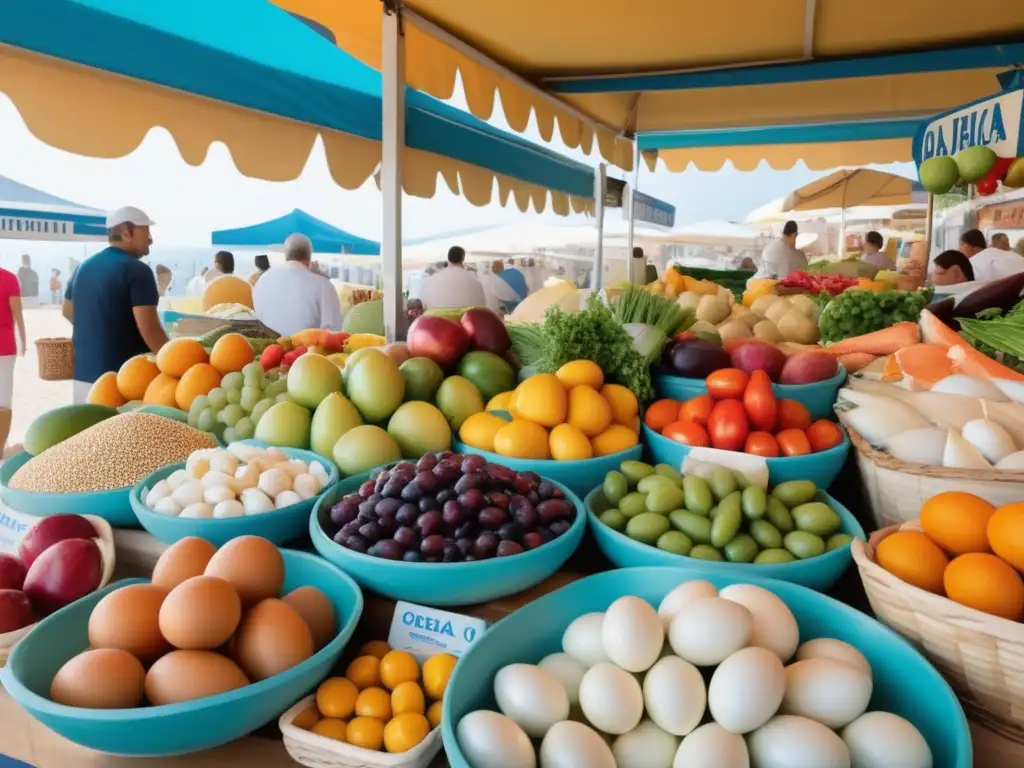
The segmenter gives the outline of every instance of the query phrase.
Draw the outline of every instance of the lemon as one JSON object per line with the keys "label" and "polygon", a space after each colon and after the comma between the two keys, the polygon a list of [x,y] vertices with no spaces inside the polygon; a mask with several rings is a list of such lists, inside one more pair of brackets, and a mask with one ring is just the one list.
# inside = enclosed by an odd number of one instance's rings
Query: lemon
{"label": "lemon", "polygon": [[463,423],[458,432],[459,438],[462,442],[476,449],[491,452],[495,451],[494,444],[495,437],[499,430],[509,422],[491,413],[481,412],[469,416]]}
{"label": "lemon", "polygon": [[391,709],[394,717],[408,712],[423,714],[425,710],[425,698],[422,690],[416,682],[408,681],[396,686],[391,695]]}
{"label": "lemon", "polygon": [[593,449],[587,435],[579,428],[567,423],[554,427],[549,436],[549,445],[551,457],[559,461],[569,461],[593,458]]}
{"label": "lemon", "polygon": [[485,411],[509,411],[509,406],[515,390],[500,393],[492,397],[485,407]]}
{"label": "lemon", "polygon": [[446,687],[457,662],[457,658],[450,654],[436,654],[425,661],[423,668],[423,689],[430,698],[438,700],[442,699]]}
{"label": "lemon", "polygon": [[519,416],[513,414],[514,418],[522,418],[547,427],[553,427],[565,421],[568,403],[568,394],[562,382],[552,374],[540,374],[524,380],[516,390],[514,404]]}
{"label": "lemon", "polygon": [[632,428],[621,424],[614,424],[591,440],[595,456],[605,456],[627,450],[638,444],[638,435]]}
{"label": "lemon", "polygon": [[432,728],[435,728],[440,726],[442,718],[442,701],[438,700],[431,705],[427,711],[426,715],[429,723]]}
{"label": "lemon", "polygon": [[379,686],[381,681],[380,670],[381,659],[371,655],[357,657],[351,662],[346,670],[345,676],[360,690],[374,686]]}
{"label": "lemon", "polygon": [[598,390],[602,387],[604,379],[602,370],[597,364],[589,360],[577,360],[566,363],[554,374],[563,384],[568,391],[574,387],[583,385]]}
{"label": "lemon", "polygon": [[513,419],[519,419],[524,418],[518,409],[517,399],[518,391],[518,387],[515,391],[514,389],[508,403],[508,410]]}
{"label": "lemon", "polygon": [[324,681],[317,690],[316,697],[317,706],[321,714],[326,718],[344,719],[352,715],[358,693],[356,686],[350,679],[334,677]]}
{"label": "lemon", "polygon": [[391,698],[388,692],[378,687],[371,687],[360,692],[355,703],[355,714],[359,717],[369,717],[384,721],[390,720],[392,714],[391,703]]}
{"label": "lemon", "polygon": [[494,437],[494,452],[507,457],[537,459],[549,459],[548,435],[546,430],[539,424],[521,419],[515,419],[500,428]]}
{"label": "lemon", "polygon": [[347,724],[343,720],[331,718],[325,718],[320,720],[309,729],[313,733],[335,740],[342,742],[346,741]]}
{"label": "lemon", "polygon": [[632,423],[633,417],[638,415],[639,404],[633,392],[626,387],[615,384],[606,384],[600,389],[600,393],[611,405],[614,421],[619,424],[627,425]]}
{"label": "lemon", "polygon": [[578,429],[589,438],[599,435],[609,427],[613,419],[612,405],[598,391],[587,385],[579,385],[574,387],[569,391],[568,400],[567,423]]}
{"label": "lemon", "polygon": [[395,717],[385,726],[383,734],[384,748],[388,753],[401,753],[410,750],[425,739],[431,730],[428,720],[422,714],[414,713],[405,713]]}

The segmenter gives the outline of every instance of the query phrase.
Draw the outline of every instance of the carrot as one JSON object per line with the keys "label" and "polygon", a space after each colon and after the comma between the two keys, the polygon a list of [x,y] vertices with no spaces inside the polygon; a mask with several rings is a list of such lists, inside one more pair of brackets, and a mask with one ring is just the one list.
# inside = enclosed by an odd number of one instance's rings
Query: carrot
{"label": "carrot", "polygon": [[842,340],[826,348],[828,353],[839,356],[852,353],[869,353],[877,356],[890,355],[903,348],[920,342],[919,330],[917,324],[912,322],[902,322],[884,329],[859,336]]}
{"label": "carrot", "polygon": [[919,320],[923,338],[926,342],[946,348],[948,357],[953,361],[956,372],[975,377],[1008,379],[1018,381],[1024,380],[1024,375],[990,358],[967,344],[959,334],[947,326],[927,309],[922,311]]}
{"label": "carrot", "polygon": [[868,366],[876,360],[877,356],[873,354],[864,352],[855,352],[838,356],[838,361],[845,367],[848,373],[854,373]]}

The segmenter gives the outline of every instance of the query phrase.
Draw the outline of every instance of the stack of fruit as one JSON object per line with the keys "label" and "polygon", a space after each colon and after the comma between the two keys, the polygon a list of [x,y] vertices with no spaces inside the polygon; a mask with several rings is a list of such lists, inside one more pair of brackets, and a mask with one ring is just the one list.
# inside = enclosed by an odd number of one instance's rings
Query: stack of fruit
{"label": "stack of fruit", "polygon": [[414,657],[406,651],[391,649],[385,641],[371,641],[360,647],[360,655],[349,664],[343,677],[330,677],[317,688],[314,703],[296,715],[290,724],[329,739],[368,750],[395,753],[407,752],[423,741],[431,731],[440,726],[443,694],[457,660],[453,655],[443,653],[433,655],[420,666]]}
{"label": "stack of fruit", "polygon": [[944,194],[961,181],[975,185],[979,196],[993,195],[1001,183],[1004,187],[1013,188],[1024,186],[1024,157],[1000,157],[988,146],[977,145],[965,148],[953,155],[936,155],[925,160],[919,165],[919,174],[923,187],[932,194]]}
{"label": "stack of fruit", "polygon": [[252,438],[256,427],[263,415],[277,402],[287,397],[287,381],[275,373],[265,374],[262,365],[257,361],[246,364],[240,371],[233,371],[225,374],[218,385],[193,400],[188,409],[188,423],[199,429],[219,434],[226,443]]}

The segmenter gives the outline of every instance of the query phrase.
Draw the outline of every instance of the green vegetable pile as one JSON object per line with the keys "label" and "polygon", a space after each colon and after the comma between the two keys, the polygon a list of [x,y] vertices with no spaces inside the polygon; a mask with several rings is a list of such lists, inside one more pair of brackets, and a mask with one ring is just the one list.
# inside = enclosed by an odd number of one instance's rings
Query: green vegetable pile
{"label": "green vegetable pile", "polygon": [[1024,373],[1024,300],[1003,314],[998,308],[979,311],[977,318],[958,318],[961,330],[961,336],[975,348],[989,357],[1019,372]]}
{"label": "green vegetable pile", "polygon": [[680,274],[688,276],[698,280],[709,280],[727,288],[733,293],[737,300],[741,299],[748,280],[756,273],[749,270],[721,270],[673,265],[672,269]]}
{"label": "green vegetable pile", "polygon": [[613,313],[620,324],[639,323],[653,326],[668,338],[686,329],[695,321],[694,313],[680,306],[673,300],[652,294],[637,286],[629,284],[611,302]]}
{"label": "green vegetable pile", "polygon": [[603,371],[607,381],[623,385],[632,390],[641,402],[650,402],[654,394],[647,360],[634,348],[633,339],[611,311],[595,293],[587,298],[585,307],[579,312],[567,313],[555,308],[549,309],[542,324],[513,323],[507,326],[512,342],[512,351],[526,367],[536,372],[553,373],[566,363],[578,359],[592,359]]}
{"label": "green vegetable pile", "polygon": [[832,299],[826,306],[818,320],[822,344],[828,344],[880,330],[899,322],[910,321],[916,322],[921,312],[930,302],[934,292],[932,288],[913,291],[882,291],[848,290]]}

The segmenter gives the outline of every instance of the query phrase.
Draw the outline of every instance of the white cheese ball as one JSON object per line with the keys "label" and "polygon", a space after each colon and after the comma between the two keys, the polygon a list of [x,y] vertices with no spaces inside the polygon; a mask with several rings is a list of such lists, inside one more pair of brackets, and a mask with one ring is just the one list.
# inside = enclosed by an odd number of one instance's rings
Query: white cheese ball
{"label": "white cheese ball", "polygon": [[160,480],[149,489],[143,503],[149,508],[153,509],[158,501],[171,495],[172,491],[166,480]]}
{"label": "white cheese ball", "polygon": [[166,496],[155,503],[153,507],[154,512],[170,516],[177,516],[182,512],[182,507],[170,496]]}
{"label": "white cheese ball", "polygon": [[249,488],[256,488],[260,477],[260,471],[258,467],[251,464],[238,467],[234,476],[234,487],[236,491],[240,493]]}
{"label": "white cheese ball", "polygon": [[172,492],[178,489],[182,484],[191,479],[184,469],[178,469],[171,473],[166,479],[166,481]]}
{"label": "white cheese ball", "polygon": [[210,469],[221,472],[226,475],[233,476],[239,463],[238,458],[228,451],[223,449],[217,451],[210,457],[209,464]]}
{"label": "white cheese ball", "polygon": [[207,504],[216,505],[224,501],[235,500],[236,496],[235,492],[227,486],[223,485],[216,485],[205,489],[203,499]]}
{"label": "white cheese ball", "polygon": [[642,672],[648,669],[658,660],[664,644],[665,634],[664,628],[656,610],[642,598],[626,596],[614,601],[606,611],[602,625],[602,641],[605,652],[610,661],[630,672]]}
{"label": "white cheese ball", "polygon": [[217,519],[240,517],[244,515],[244,509],[241,503],[234,499],[218,502],[213,510],[213,517]]}
{"label": "white cheese ball", "polygon": [[292,506],[301,502],[302,500],[298,493],[292,490],[287,490],[278,494],[274,500],[275,509],[281,509]]}
{"label": "white cheese ball", "polygon": [[306,463],[298,459],[291,459],[280,463],[275,467],[283,471],[293,479],[299,475],[308,473],[308,467]]}
{"label": "white cheese ball", "polygon": [[321,482],[312,474],[307,472],[296,475],[293,479],[293,489],[300,499],[304,500],[312,498],[318,495],[321,489]]}
{"label": "white cheese ball", "polygon": [[190,479],[179,485],[172,493],[172,498],[183,508],[196,503],[201,503],[203,500],[204,489],[202,485],[199,481]]}
{"label": "white cheese ball", "polygon": [[275,507],[273,502],[267,495],[257,488],[250,488],[242,491],[239,499],[243,506],[246,515],[261,514],[273,511]]}
{"label": "white cheese ball", "polygon": [[189,505],[182,509],[179,515],[180,518],[201,519],[208,519],[213,517],[213,508],[208,504],[204,502],[197,502]]}
{"label": "white cheese ball", "polygon": [[257,488],[271,498],[276,498],[277,495],[292,488],[292,480],[290,476],[282,470],[275,467],[264,471],[260,474]]}

